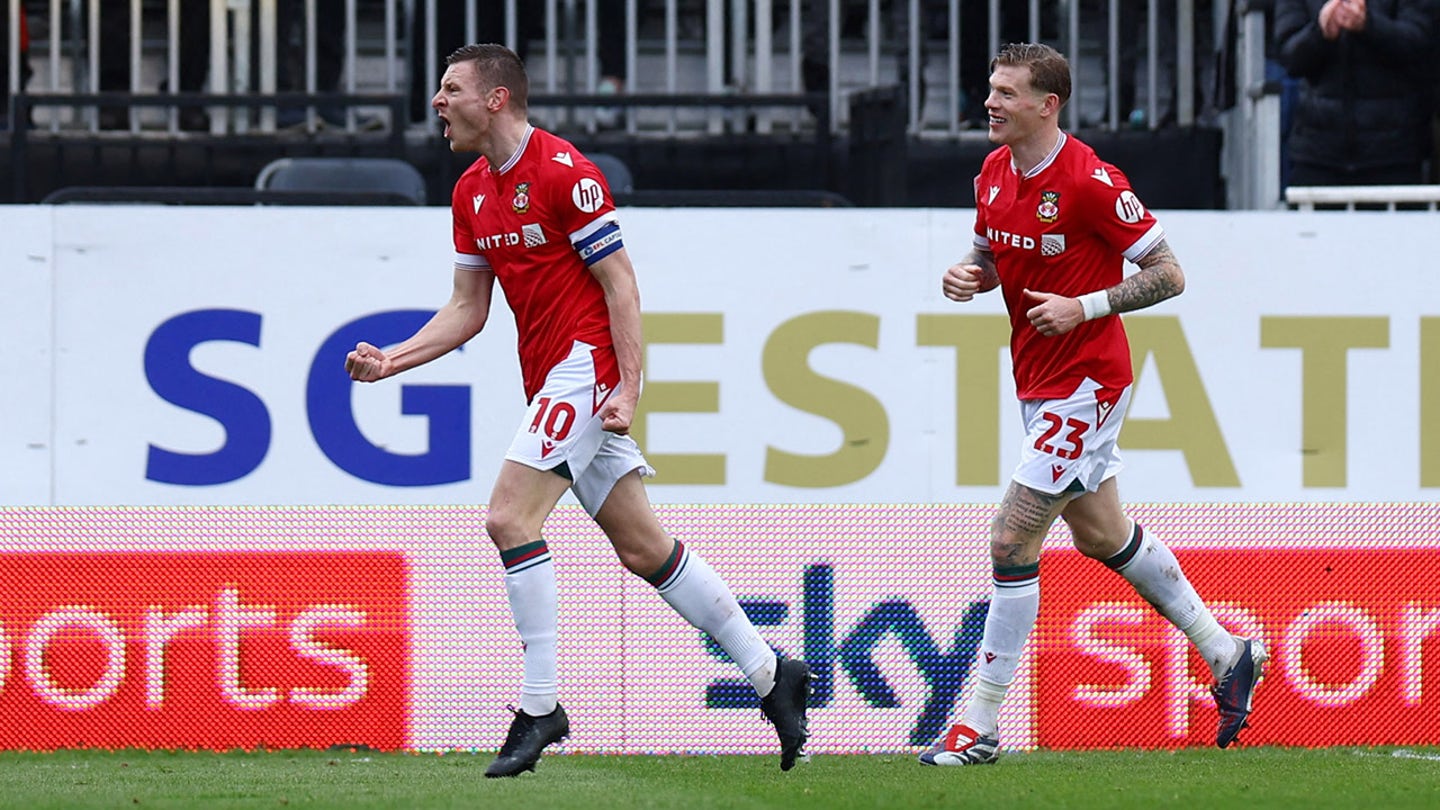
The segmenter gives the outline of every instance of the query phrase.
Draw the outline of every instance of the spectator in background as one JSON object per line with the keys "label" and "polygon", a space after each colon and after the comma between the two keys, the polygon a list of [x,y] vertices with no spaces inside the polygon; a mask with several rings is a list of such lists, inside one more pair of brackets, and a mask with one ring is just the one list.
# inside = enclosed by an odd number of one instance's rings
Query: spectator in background
{"label": "spectator in background", "polygon": [[[1139,129],[1149,125],[1150,105],[1148,98],[1143,105],[1137,105],[1137,86],[1149,87],[1148,26],[1149,0],[1121,0],[1118,24],[1119,33],[1118,108],[1121,123]],[[1178,119],[1177,28],[1176,24],[1177,6],[1175,0],[1161,0],[1156,7],[1157,50],[1155,64],[1157,79],[1156,113],[1159,127],[1174,126]],[[1195,0],[1193,17],[1194,51],[1193,69],[1195,93],[1191,112],[1198,118],[1214,107],[1214,99],[1205,99],[1205,90],[1214,83],[1208,78],[1213,71],[1213,11],[1209,0]]]}
{"label": "spectator in background", "polygon": [[[316,74],[315,93],[339,93],[345,58],[344,42],[347,24],[345,0],[316,0],[315,52]],[[305,3],[301,0],[282,0],[277,5],[277,92],[307,91],[306,72],[306,32]],[[345,126],[345,107],[328,103],[319,107],[320,120],[337,127]],[[306,122],[305,108],[281,108],[277,116],[279,126],[299,126]]]}
{"label": "spectator in background", "polygon": [[[18,18],[15,22],[18,33],[19,66],[17,88],[23,90],[33,74],[29,61],[29,39],[24,4],[20,3],[18,13]],[[9,15],[0,10],[0,85],[10,94],[10,54],[9,50],[11,30]],[[9,127],[10,108],[8,102],[0,112],[0,128]],[[0,9],[8,9],[8,3],[0,7]]]}
{"label": "spectator in background", "polygon": [[[102,92],[131,92],[131,0],[101,0],[98,10],[101,35],[98,88]],[[209,2],[182,4],[180,8],[178,70],[180,92],[204,92],[210,59]],[[99,124],[101,129],[129,129],[128,107],[121,105],[101,107]],[[182,130],[201,131],[209,129],[209,118],[204,109],[196,107],[180,108],[179,123]],[[161,90],[167,89],[166,83],[162,81]]]}
{"label": "spectator in background", "polygon": [[[101,0],[100,91],[127,92],[131,89],[130,50],[131,0]],[[211,39],[209,2],[181,3],[178,62],[179,92],[190,93],[205,92],[208,77]],[[306,91],[304,0],[281,0],[276,4],[277,48],[277,92]],[[338,93],[344,62],[345,0],[316,0],[316,93]],[[208,131],[210,122],[205,109],[198,107],[180,108],[180,129],[190,131]],[[128,129],[127,108],[112,105],[101,110],[101,129]],[[258,20],[252,20],[251,89],[258,91],[259,49]],[[278,120],[281,127],[304,124],[305,108],[279,109]],[[344,110],[334,104],[320,107],[321,119],[335,126],[344,125]],[[164,92],[168,85],[162,80],[159,88]],[[254,4],[251,12],[258,15],[258,4]]]}
{"label": "spectator in background", "polygon": [[[829,3],[825,0],[796,0],[802,2],[801,39],[801,80],[805,93],[826,93],[830,90],[831,72],[829,43],[830,33]],[[910,0],[886,0],[885,19],[879,23],[883,34],[893,41],[896,54],[897,81],[909,97],[909,54]],[[868,6],[842,0],[839,15],[839,38],[844,39],[864,37],[868,18]],[[921,67],[920,94],[922,107],[925,91],[923,68],[927,53],[924,1],[922,2],[919,59]],[[837,111],[831,110],[832,121]]]}
{"label": "spectator in background", "polygon": [[1290,75],[1303,80],[1289,138],[1289,184],[1301,186],[1410,184],[1424,182],[1424,164],[1433,149],[1429,130],[1434,100],[1432,62],[1440,29],[1440,0],[1278,0],[1274,19],[1279,59]]}
{"label": "spectator in background", "polygon": [[[619,95],[625,92],[628,73],[625,56],[625,0],[601,0],[597,17],[597,54],[600,77],[595,91],[602,95]],[[615,106],[597,109],[597,122],[606,127],[619,126],[622,111]],[[645,7],[642,0],[636,5],[637,29]]]}
{"label": "spectator in background", "polygon": [[[989,42],[989,0],[960,0],[959,126],[986,126],[985,100],[989,93],[989,62],[992,49]],[[802,86],[806,93],[828,92],[830,79],[829,50],[829,3],[825,0],[802,0]],[[947,60],[945,39],[949,34],[948,3],[943,0],[922,0],[918,5],[920,88],[921,108],[925,107],[926,82],[924,76],[927,60]],[[910,63],[909,54],[910,0],[884,0],[880,26],[896,61],[896,79],[908,96]],[[1003,3],[995,10],[1000,19],[999,44],[1026,40],[1030,25],[1028,4]],[[868,20],[868,4],[852,0],[842,0],[840,7],[840,38],[845,39],[864,39]],[[1056,38],[1058,29],[1057,0],[1040,0],[1037,11],[1041,38]]]}

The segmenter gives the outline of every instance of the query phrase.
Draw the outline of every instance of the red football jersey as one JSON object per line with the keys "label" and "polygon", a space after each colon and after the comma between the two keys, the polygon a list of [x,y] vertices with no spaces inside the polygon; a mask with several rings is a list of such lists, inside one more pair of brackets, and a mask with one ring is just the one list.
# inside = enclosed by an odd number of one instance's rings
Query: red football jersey
{"label": "red football jersey", "polygon": [[1107,388],[1120,388],[1134,381],[1128,344],[1120,316],[1108,316],[1084,323],[1062,336],[1045,337],[1031,325],[1025,314],[1038,303],[1024,296],[1024,289],[1073,297],[1114,286],[1124,277],[1124,259],[1138,260],[1163,239],[1165,231],[1139,201],[1125,176],[1116,167],[1100,160],[1089,146],[1062,131],[1055,150],[1026,176],[1017,174],[1008,145],[989,153],[976,180],[975,245],[993,253],[1012,326],[1011,355],[1019,399],[1057,399],[1069,396],[1086,376]]}
{"label": "red football jersey", "polygon": [[567,356],[576,340],[601,348],[612,347],[609,314],[602,287],[587,267],[622,247],[615,208],[603,174],[568,141],[543,130],[529,126],[514,156],[504,165],[494,169],[483,155],[458,179],[451,198],[457,267],[473,270],[493,270],[515,316],[522,376],[527,402],[538,392],[551,368]]}

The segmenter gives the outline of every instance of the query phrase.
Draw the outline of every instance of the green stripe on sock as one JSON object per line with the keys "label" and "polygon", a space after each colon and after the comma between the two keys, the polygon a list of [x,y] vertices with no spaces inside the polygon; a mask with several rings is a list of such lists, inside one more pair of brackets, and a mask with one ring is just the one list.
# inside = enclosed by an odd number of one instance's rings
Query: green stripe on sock
{"label": "green stripe on sock", "polygon": [[645,577],[646,581],[653,586],[659,588],[674,573],[679,556],[683,553],[683,545],[676,539],[671,553],[663,564],[653,573]]}
{"label": "green stripe on sock", "polygon": [[1013,585],[1023,581],[1038,578],[1039,563],[1038,560],[1034,563],[1016,566],[993,566],[993,578],[996,583]]}
{"label": "green stripe on sock", "polygon": [[1134,526],[1131,536],[1124,547],[1116,554],[1103,561],[1106,566],[1117,571],[1129,564],[1134,558],[1142,544],[1144,535],[1142,527],[1136,522]]}
{"label": "green stripe on sock", "polygon": [[507,568],[519,561],[537,556],[548,552],[545,541],[540,540],[500,552],[502,563]]}

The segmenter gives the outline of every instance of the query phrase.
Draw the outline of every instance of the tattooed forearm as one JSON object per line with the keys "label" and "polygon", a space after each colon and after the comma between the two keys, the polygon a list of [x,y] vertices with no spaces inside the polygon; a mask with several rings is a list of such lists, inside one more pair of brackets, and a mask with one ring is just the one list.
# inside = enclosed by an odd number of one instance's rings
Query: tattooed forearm
{"label": "tattooed forearm", "polygon": [[982,269],[980,284],[980,292],[986,292],[992,290],[1000,284],[993,253],[973,247],[961,263],[975,264]]}
{"label": "tattooed forearm", "polygon": [[1070,497],[1064,493],[1053,495],[1043,493],[1012,482],[1002,500],[992,527],[991,554],[993,563],[998,566],[1024,565],[1038,561],[1041,546],[1046,533],[1063,506]]}
{"label": "tattooed forearm", "polygon": [[1107,296],[1112,312],[1125,312],[1145,308],[1177,295],[1184,290],[1184,274],[1176,258],[1166,242],[1163,240],[1137,261],[1140,270],[1109,289]]}

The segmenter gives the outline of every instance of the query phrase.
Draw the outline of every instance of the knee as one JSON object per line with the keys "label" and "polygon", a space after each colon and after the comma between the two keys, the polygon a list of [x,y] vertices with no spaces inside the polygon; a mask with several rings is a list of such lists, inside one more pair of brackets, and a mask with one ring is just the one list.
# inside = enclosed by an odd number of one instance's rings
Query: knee
{"label": "knee", "polygon": [[1123,538],[1119,539],[1108,537],[1101,533],[1071,531],[1075,548],[1086,557],[1098,560],[1105,560],[1117,554],[1123,545]]}
{"label": "knee", "polygon": [[992,567],[997,568],[1006,568],[1027,565],[1037,562],[1039,558],[1039,548],[1037,543],[1032,549],[1029,545],[1015,538],[1004,535],[997,535],[990,540],[990,552]]}
{"label": "knee", "polygon": [[492,507],[487,514],[485,522],[485,531],[497,548],[503,550],[517,547],[541,538],[538,529],[532,531],[518,515],[503,508]]}
{"label": "knee", "polygon": [[609,539],[621,564],[632,573],[643,578],[651,577],[669,561],[671,553],[676,550],[675,541],[667,535],[661,534],[657,536],[635,535],[613,536]]}
{"label": "knee", "polygon": [[1071,501],[1061,513],[1061,517],[1069,528],[1075,548],[1087,557],[1098,560],[1108,560],[1123,549],[1129,538],[1132,528],[1132,522],[1119,501],[1115,483],[1112,478],[1103,481],[1095,491],[1080,496]]}
{"label": "knee", "polygon": [[1010,545],[997,538],[992,537],[990,544],[990,554],[992,567],[999,567],[1014,564],[1010,556]]}
{"label": "knee", "polygon": [[1075,521],[1067,521],[1072,534],[1073,544],[1078,551],[1087,557],[1102,561],[1108,559],[1121,551],[1127,541],[1129,528],[1128,521],[1121,525],[1111,525],[1101,522]]}
{"label": "knee", "polygon": [[630,572],[642,577],[649,576],[657,566],[647,567],[647,557],[639,550],[627,544],[612,539],[612,544],[618,560]]}

